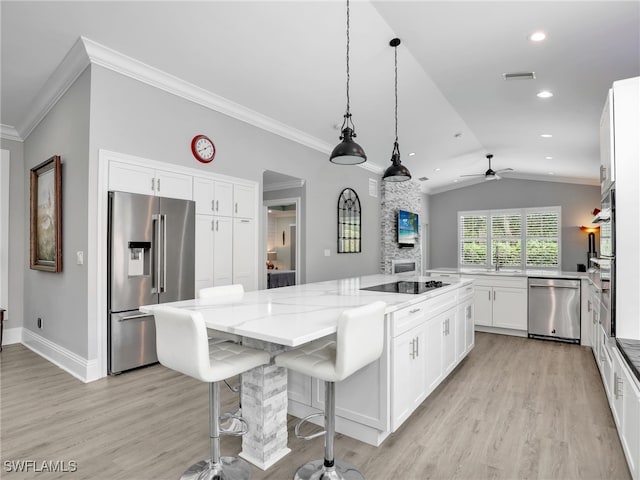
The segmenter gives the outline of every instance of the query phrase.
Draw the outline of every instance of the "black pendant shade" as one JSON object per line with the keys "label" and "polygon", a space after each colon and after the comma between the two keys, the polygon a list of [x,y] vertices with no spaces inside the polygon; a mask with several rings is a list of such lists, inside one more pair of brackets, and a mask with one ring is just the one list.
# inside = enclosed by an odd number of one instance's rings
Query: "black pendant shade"
{"label": "black pendant shade", "polygon": [[330,156],[330,160],[332,163],[344,165],[353,165],[363,163],[367,160],[366,154],[360,145],[352,140],[356,133],[349,127],[345,127],[340,138],[342,141],[333,150]]}
{"label": "black pendant shade", "polygon": [[383,176],[383,181],[403,182],[411,179],[411,175],[409,171],[405,166],[401,164],[398,140],[398,94],[397,81],[398,77],[397,60],[397,48],[401,42],[399,38],[395,38],[390,41],[390,46],[394,48],[395,80],[395,140],[391,159],[392,165],[387,168]]}
{"label": "black pendant shade", "polygon": [[383,176],[383,180],[387,181],[400,182],[406,181],[411,179],[411,175],[409,171],[405,166],[401,164],[399,151],[397,141],[394,145],[394,151],[391,159],[392,165],[387,168]]}
{"label": "black pendant shade", "polygon": [[341,129],[340,143],[334,148],[330,156],[330,162],[342,165],[354,165],[366,162],[367,157],[362,147],[353,140],[356,136],[355,127],[351,119],[349,89],[350,76],[349,67],[349,48],[350,44],[349,29],[349,21],[350,15],[349,0],[347,0],[346,5],[346,67],[347,78],[346,87],[346,98],[347,100],[346,111]]}

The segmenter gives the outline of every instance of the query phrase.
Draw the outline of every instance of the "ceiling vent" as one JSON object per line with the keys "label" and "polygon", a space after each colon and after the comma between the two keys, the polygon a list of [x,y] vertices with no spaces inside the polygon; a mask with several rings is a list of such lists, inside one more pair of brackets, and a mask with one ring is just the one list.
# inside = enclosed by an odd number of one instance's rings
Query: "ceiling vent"
{"label": "ceiling vent", "polygon": [[504,80],[532,80],[536,78],[534,72],[515,72],[513,73],[503,73],[502,75]]}

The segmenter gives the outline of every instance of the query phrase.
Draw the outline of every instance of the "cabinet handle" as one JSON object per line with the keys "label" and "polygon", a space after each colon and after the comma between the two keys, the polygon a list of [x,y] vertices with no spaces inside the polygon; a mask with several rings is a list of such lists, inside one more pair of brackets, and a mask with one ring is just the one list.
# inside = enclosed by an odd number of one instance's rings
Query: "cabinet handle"
{"label": "cabinet handle", "polygon": [[422,309],[419,308],[415,308],[417,309],[413,309],[408,312],[411,314],[413,314],[418,312]]}
{"label": "cabinet handle", "polygon": [[214,211],[215,211],[215,203],[213,199],[211,202],[211,210]]}
{"label": "cabinet handle", "polygon": [[493,299],[495,302],[496,298],[496,292],[494,289],[493,294]]}
{"label": "cabinet handle", "polygon": [[488,293],[488,300],[491,301],[491,290],[489,290]]}
{"label": "cabinet handle", "polygon": [[151,187],[152,191],[155,191],[155,178],[152,178],[152,183]]}
{"label": "cabinet handle", "polygon": [[216,228],[215,226],[216,232],[219,230],[218,220],[216,220]]}
{"label": "cabinet handle", "polygon": [[411,359],[415,359],[415,339],[416,338],[412,339],[410,343],[411,343],[411,350],[409,354],[409,355]]}
{"label": "cabinet handle", "polygon": [[157,179],[157,190],[159,193],[161,189],[160,184],[160,179]]}
{"label": "cabinet handle", "polygon": [[218,212],[219,208],[219,202],[217,199],[215,202],[215,211]]}
{"label": "cabinet handle", "polygon": [[214,220],[212,220],[211,223],[211,230],[214,231],[215,229],[214,223],[215,224]]}
{"label": "cabinet handle", "polygon": [[238,204],[236,201],[235,206],[235,212],[237,215],[238,211]]}
{"label": "cabinet handle", "polygon": [[419,337],[416,337],[415,341],[416,349],[416,357],[420,356],[419,355]]}
{"label": "cabinet handle", "polygon": [[588,300],[588,311],[589,313],[592,309],[591,302],[592,301]]}

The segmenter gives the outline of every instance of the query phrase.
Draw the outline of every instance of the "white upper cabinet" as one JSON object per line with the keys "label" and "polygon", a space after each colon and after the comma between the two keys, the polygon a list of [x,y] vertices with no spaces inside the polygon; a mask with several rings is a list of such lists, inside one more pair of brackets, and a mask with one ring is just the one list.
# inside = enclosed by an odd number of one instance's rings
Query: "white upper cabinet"
{"label": "white upper cabinet", "polygon": [[613,128],[614,124],[614,117],[613,91],[611,88],[608,93],[607,97],[600,121],[600,177],[601,191],[603,192],[607,190],[615,179],[615,171],[614,132]]}
{"label": "white upper cabinet", "polygon": [[252,186],[238,185],[234,185],[233,194],[234,208],[233,215],[237,217],[246,218],[254,218],[254,214],[256,206],[256,197],[255,188]]}
{"label": "white upper cabinet", "polygon": [[109,190],[158,196],[188,200],[192,200],[192,178],[190,175],[142,166],[136,164],[111,160],[109,164]]}
{"label": "white upper cabinet", "polygon": [[200,214],[205,214],[223,216],[232,216],[233,210],[233,184],[228,182],[220,181],[207,178],[195,177],[193,179],[194,200],[196,203],[196,212]]}

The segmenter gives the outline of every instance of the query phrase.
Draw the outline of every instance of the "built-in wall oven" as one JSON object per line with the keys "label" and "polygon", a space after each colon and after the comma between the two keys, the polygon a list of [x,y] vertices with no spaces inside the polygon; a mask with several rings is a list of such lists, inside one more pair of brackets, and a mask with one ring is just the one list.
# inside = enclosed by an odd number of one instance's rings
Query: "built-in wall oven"
{"label": "built-in wall oven", "polygon": [[601,210],[594,219],[600,226],[600,248],[601,252],[600,265],[601,293],[601,312],[600,317],[606,333],[611,337],[615,337],[615,318],[616,310],[615,305],[616,283],[616,262],[615,239],[615,185],[613,185],[605,193],[602,198],[601,206]]}

